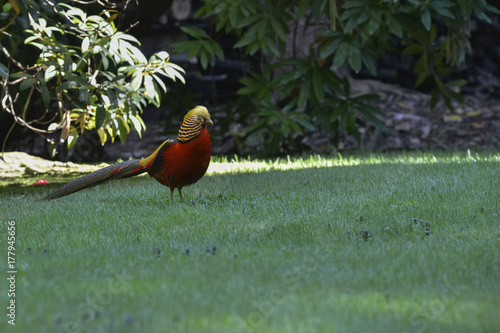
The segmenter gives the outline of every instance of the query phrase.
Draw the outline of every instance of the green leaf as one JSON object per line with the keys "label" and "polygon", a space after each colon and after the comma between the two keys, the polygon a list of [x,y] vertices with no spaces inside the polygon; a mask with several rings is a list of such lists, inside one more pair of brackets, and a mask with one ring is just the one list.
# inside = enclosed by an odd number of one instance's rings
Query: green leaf
{"label": "green leaf", "polygon": [[96,124],[95,128],[101,128],[101,127],[103,124],[107,113],[105,107],[101,104],[97,106],[96,111],[96,116],[95,114],[96,120],[95,118]]}
{"label": "green leaf", "polygon": [[83,103],[84,104],[88,104],[89,100],[90,92],[88,88],[84,87],[80,87],[79,92],[79,101]]}
{"label": "green leaf", "polygon": [[349,98],[351,93],[350,88],[350,83],[347,77],[343,77],[342,82],[344,92],[344,96],[347,98]]}
{"label": "green leaf", "polygon": [[392,17],[389,23],[389,28],[390,32],[400,38],[404,37],[403,36],[403,32],[401,24],[399,23],[395,17]]}
{"label": "green leaf", "polygon": [[237,91],[237,94],[241,95],[250,94],[254,93],[260,90],[266,89],[266,84],[262,81],[257,80],[252,78],[244,78],[239,81],[246,86],[242,88]]}
{"label": "green leaf", "polygon": [[353,70],[357,73],[361,70],[362,64],[362,62],[360,54],[355,52],[352,52],[348,60],[349,64]]}
{"label": "green leaf", "polygon": [[281,131],[283,135],[285,138],[288,137],[290,130],[290,126],[289,128],[288,121],[285,119],[283,119],[281,123]]}
{"label": "green leaf", "polygon": [[127,123],[122,116],[118,116],[117,118],[118,120],[119,138],[121,143],[125,143],[126,141],[127,135],[130,131],[130,129]]}
{"label": "green leaf", "polygon": [[452,90],[448,90],[450,97],[454,99],[460,103],[465,103],[464,97]]}
{"label": "green leaf", "polygon": [[58,74],[58,70],[54,65],[50,65],[46,70],[44,74],[44,78],[46,81],[50,81],[50,79],[51,79]]}
{"label": "green leaf", "polygon": [[193,27],[181,26],[180,29],[187,34],[197,39],[210,39],[209,35],[203,30],[196,27]]}
{"label": "green leaf", "polygon": [[23,90],[29,88],[34,85],[37,81],[37,79],[31,77],[23,80],[20,85],[20,90]]}
{"label": "green leaf", "polygon": [[436,25],[432,25],[431,27],[430,34],[430,41],[433,42],[436,40],[437,36],[437,30]]}
{"label": "green leaf", "polygon": [[297,113],[295,117],[296,122],[300,124],[303,127],[309,129],[307,130],[315,131],[316,129],[316,127],[310,122],[310,118],[307,114],[303,113]]}
{"label": "green leaf", "polygon": [[358,26],[358,17],[353,17],[355,18],[350,18],[347,22],[344,28],[344,33],[348,33],[352,31],[353,30]]}
{"label": "green leaf", "polygon": [[11,73],[9,76],[9,78],[13,79],[24,78],[31,78],[32,76],[26,73],[22,72],[20,73]]}
{"label": "green leaf", "polygon": [[247,134],[254,131],[259,128],[261,128],[267,124],[267,120],[264,118],[262,118],[258,120],[258,121],[251,125],[247,126],[244,130],[245,133]]}
{"label": "green leaf", "polygon": [[166,76],[176,82],[176,79],[179,79],[182,83],[186,83],[185,82],[184,78],[181,73],[185,73],[185,71],[180,67],[179,66],[172,63],[168,63],[166,68],[164,70],[166,74]]}
{"label": "green leaf", "polygon": [[100,128],[98,128],[97,131],[100,141],[101,145],[104,145],[106,143],[107,139],[107,135],[104,129]]}
{"label": "green leaf", "polygon": [[379,29],[380,28],[380,24],[377,22],[373,20],[367,22],[364,29],[368,34],[370,37],[374,35]]}
{"label": "green leaf", "polygon": [[210,56],[206,51],[202,51],[200,54],[200,63],[203,69],[207,69],[208,67],[209,60]]}
{"label": "green leaf", "polygon": [[306,103],[306,102],[309,97],[310,90],[310,86],[311,84],[309,79],[307,78],[301,88],[298,99],[297,104],[298,107],[300,107]]}
{"label": "green leaf", "polygon": [[76,144],[78,137],[78,133],[76,129],[75,128],[71,128],[71,129],[68,136],[67,141],[67,148],[70,149]]}
{"label": "green leaf", "polygon": [[50,93],[47,87],[45,80],[40,80],[41,86],[42,98],[45,109],[46,108],[49,106],[50,100],[51,98]]}
{"label": "green leaf", "polygon": [[459,79],[461,80],[457,80],[451,81],[447,83],[446,84],[447,87],[460,87],[465,85],[469,82],[468,81],[464,79]]}
{"label": "green leaf", "polygon": [[363,94],[365,95],[361,95],[354,98],[354,100],[359,101],[378,101],[380,100],[380,96],[377,94]]}
{"label": "green leaf", "polygon": [[429,10],[426,8],[422,13],[421,17],[421,21],[424,26],[428,32],[429,30],[430,32],[431,24],[431,16]]}
{"label": "green leaf", "polygon": [[129,119],[131,126],[131,128],[135,130],[138,134],[141,139],[142,137],[142,126],[140,120],[134,115],[129,115]]}
{"label": "green leaf", "polygon": [[271,25],[273,29],[273,32],[277,34],[278,38],[282,40],[284,42],[286,42],[289,32],[287,26],[285,25],[280,21],[273,17],[270,20]]}
{"label": "green leaf", "polygon": [[429,6],[439,14],[446,17],[453,19],[455,18],[448,8],[451,8],[455,6],[455,4],[449,1],[434,0],[429,3]]}
{"label": "green leaf", "polygon": [[325,58],[329,56],[336,51],[344,39],[342,37],[338,36],[339,37],[332,37],[327,40],[320,49],[320,50],[319,54],[320,58]]}
{"label": "green leaf", "polygon": [[337,74],[329,69],[322,69],[321,72],[323,79],[323,80],[327,86],[333,92],[339,91],[341,89],[340,86],[340,79],[339,79]]}
{"label": "green leaf", "polygon": [[202,43],[200,41],[196,40],[197,41],[188,41],[176,42],[172,44],[172,47],[175,53],[179,54],[182,53],[187,53],[187,57],[190,59],[198,56],[201,48],[202,47]]}
{"label": "green leaf", "polygon": [[268,21],[266,20],[261,20],[258,24],[257,22],[258,28],[257,33],[258,39],[262,41],[266,35],[267,31],[267,25]]}
{"label": "green leaf", "polygon": [[363,0],[349,0],[351,1],[347,1],[341,6],[345,9],[348,9],[358,7],[365,7],[367,3],[367,1]]}
{"label": "green leaf", "polygon": [[275,57],[279,57],[280,56],[280,52],[276,46],[276,45],[273,39],[269,38],[266,38],[265,40],[268,48]]}
{"label": "green leaf", "polygon": [[348,109],[347,101],[343,101],[343,102],[338,105],[338,106],[330,116],[330,120],[333,121],[338,119],[339,117],[344,116]]}
{"label": "green leaf", "polygon": [[[240,10],[239,12],[236,8],[233,8],[228,11],[228,15],[229,21],[231,26],[235,27],[239,22],[238,21],[242,18],[237,14],[240,14]],[[223,26],[219,26],[216,30],[219,31],[222,27]],[[221,21],[223,20],[218,20]]]}
{"label": "green leaf", "polygon": [[237,23],[234,27],[238,29],[241,28],[251,25],[261,19],[261,16],[257,15],[251,15],[253,16],[249,16]]}
{"label": "green leaf", "polygon": [[214,54],[221,60],[224,60],[224,53],[222,49],[218,43],[217,42],[213,42],[212,45]]}
{"label": "green leaf", "polygon": [[8,69],[4,64],[0,63],[0,77],[4,79],[7,79],[9,77],[9,73]]}
{"label": "green leaf", "polygon": [[342,132],[346,131],[346,129],[347,119],[350,112],[348,109],[341,117],[340,115],[339,122],[339,131]]}
{"label": "green leaf", "polygon": [[146,90],[146,94],[150,97],[156,99],[158,98],[158,94],[155,88],[155,85],[152,77],[150,76],[152,75],[144,75],[144,85]]}
{"label": "green leaf", "polygon": [[162,88],[163,92],[167,92],[167,88],[164,83],[161,79],[161,78],[154,74],[150,74],[150,75],[161,88]]}
{"label": "green leaf", "polygon": [[310,5],[310,0],[300,0],[297,6],[296,7],[296,12],[295,17],[299,19],[303,17],[304,17],[309,5]]}
{"label": "green leaf", "polygon": [[266,136],[266,128],[264,127],[260,128],[259,128],[254,131],[250,132],[250,134],[246,137],[245,142],[247,144],[257,141],[257,140],[262,138],[265,134]]}
{"label": "green leaf", "polygon": [[153,55],[160,59],[166,61],[169,59],[169,53],[165,51],[161,51],[156,53]]}
{"label": "green leaf", "polygon": [[357,106],[356,104],[356,109],[372,124],[380,128],[385,128],[385,124],[375,115],[377,114],[382,114],[381,110],[378,109],[374,107],[369,106],[365,104],[358,104]]}
{"label": "green leaf", "polygon": [[333,59],[333,66],[337,67],[337,68],[342,66],[345,62],[345,58],[344,53],[337,50]]}
{"label": "green leaf", "polygon": [[408,46],[401,52],[404,54],[409,54],[407,55],[414,54],[419,54],[423,53],[424,49],[423,49],[422,45],[418,44],[412,44]]}
{"label": "green leaf", "polygon": [[255,41],[256,39],[256,35],[252,33],[249,33],[249,31],[243,34],[243,35],[240,39],[236,44],[234,44],[233,48],[239,48],[247,45]]}
{"label": "green leaf", "polygon": [[361,54],[363,64],[365,65],[373,76],[376,76],[377,74],[377,68],[375,63],[376,59],[366,52],[363,52],[362,55]]}
{"label": "green leaf", "polygon": [[52,141],[49,147],[49,149],[51,157],[53,157],[57,154],[56,143],[55,141]]}
{"label": "green leaf", "polygon": [[324,90],[323,81],[321,76],[320,71],[317,67],[311,71],[312,75],[312,85],[314,93],[314,95],[319,103],[322,101],[324,97]]}
{"label": "green leaf", "polygon": [[492,13],[496,14],[500,14],[500,9],[497,8],[491,5],[485,3],[484,6],[485,9],[492,12]]}
{"label": "green leaf", "polygon": [[301,135],[303,135],[303,131],[301,127],[292,119],[289,119],[289,120],[288,124],[290,128],[298,134]]}
{"label": "green leaf", "polygon": [[88,49],[90,44],[90,40],[88,36],[86,36],[82,41],[81,48],[81,52],[83,53],[87,52]]}
{"label": "green leaf", "polygon": [[[113,107],[117,108],[119,103],[118,98],[116,95],[116,91],[111,89],[108,89],[108,90],[106,94],[107,97],[108,95],[109,101]],[[102,95],[101,96],[102,98]]]}
{"label": "green leaf", "polygon": [[130,85],[131,86],[133,90],[137,91],[141,88],[143,76],[143,74],[139,72],[140,73],[134,73],[133,79],[131,80]]}
{"label": "green leaf", "polygon": [[355,128],[356,120],[356,116],[354,112],[348,112],[345,118],[346,118],[346,125],[347,133],[352,135],[353,134],[355,133],[356,127]]}
{"label": "green leaf", "polygon": [[[137,44],[140,45],[140,44],[139,40],[135,37],[131,35],[119,32],[119,33],[114,34],[120,39],[129,41]],[[182,30],[182,27],[181,28]]]}
{"label": "green leaf", "polygon": [[247,46],[246,53],[250,55],[252,55],[254,54],[261,49],[262,46],[261,45],[259,42],[259,41],[256,40],[251,43],[251,44]]}
{"label": "green leaf", "polygon": [[50,132],[51,132],[55,131],[60,124],[56,123],[51,123],[48,128],[47,130]]}
{"label": "green leaf", "polygon": [[428,77],[427,73],[425,72],[420,72],[417,78],[416,82],[414,86],[416,88],[425,82]]}
{"label": "green leaf", "polygon": [[440,91],[444,101],[446,105],[450,110],[452,109],[451,102],[449,94],[449,92],[438,75],[434,74],[434,79],[437,86]]}

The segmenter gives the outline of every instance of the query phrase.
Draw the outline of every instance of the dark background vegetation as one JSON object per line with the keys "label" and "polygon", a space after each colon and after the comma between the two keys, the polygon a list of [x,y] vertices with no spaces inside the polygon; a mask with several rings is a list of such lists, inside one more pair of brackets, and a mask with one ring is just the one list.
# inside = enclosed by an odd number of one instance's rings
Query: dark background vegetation
{"label": "dark background vegetation", "polygon": [[[260,50],[249,55],[248,49],[234,47],[241,39],[246,27],[241,32],[216,30],[218,16],[195,15],[205,4],[201,1],[190,1],[188,6],[178,1],[128,1],[105,3],[119,5],[116,9],[120,12],[114,21],[118,29],[134,36],[141,41],[141,49],[147,57],[163,49],[171,54],[170,60],[184,68],[186,84],[167,82],[168,93],[163,95],[159,107],[147,107],[143,115],[147,128],[143,141],[131,134],[126,144],[114,143],[101,147],[95,130],[84,133],[73,150],[78,150],[78,154],[70,154],[62,143],[56,159],[73,159],[79,162],[132,157],[136,154],[145,155],[167,136],[174,135],[183,114],[193,106],[199,104],[207,105],[217,123],[211,130],[215,154],[251,154],[263,156],[317,152],[327,154],[340,149],[366,148],[371,149],[451,149],[477,147],[500,147],[500,110],[496,101],[500,98],[500,21],[498,13],[486,12],[491,22],[473,13],[471,17],[469,42],[471,47],[463,62],[454,64],[441,64],[449,70],[444,76],[449,81],[468,81],[451,88],[452,97],[438,90],[434,78],[426,78],[415,88],[420,74],[418,70],[421,54],[401,51],[408,47],[407,39],[416,36],[410,34],[401,38],[391,35],[389,46],[382,50],[378,44],[370,45],[376,54],[376,76],[365,62],[358,72],[348,60],[334,71],[336,76],[350,79],[339,83],[333,94],[348,88],[348,96],[377,94],[380,98],[366,99],[368,106],[381,110],[380,114],[368,110],[367,118],[353,111],[351,118],[340,113],[329,126],[324,126],[321,112],[307,109],[324,109],[330,102],[309,96],[304,105],[295,105],[287,110],[287,103],[299,93],[307,74],[299,75],[298,90],[291,89],[279,97],[270,99],[276,105],[268,106],[253,94],[243,95],[240,90],[251,86],[240,81],[269,70],[262,63],[277,63],[281,59],[305,57],[285,48],[278,58]],[[6,140],[6,151],[18,150],[50,158],[49,143],[18,124]],[[198,41],[195,33],[182,28],[196,28],[206,32],[222,48],[223,59],[213,54],[208,59],[209,64],[204,66],[201,53],[189,59],[182,47],[172,48],[173,43]],[[431,18],[437,34],[434,44],[445,38],[450,28],[449,22],[438,13]],[[7,133],[13,122],[11,114],[0,112],[0,139],[3,143]],[[93,1],[86,5],[74,4],[90,13],[99,13],[102,9],[102,2]],[[272,72],[273,79],[298,68],[290,63],[283,72]],[[301,122],[300,117],[290,115],[294,108],[309,116]],[[489,5],[499,9],[500,1],[488,1]],[[440,101],[432,100],[433,90],[440,94]],[[350,1],[340,1],[337,8],[341,10]],[[271,118],[275,113],[281,115],[274,123]],[[333,55],[322,60],[331,63]],[[48,136],[57,140],[58,132]],[[340,104],[336,104],[329,114],[339,108]],[[290,118],[290,126],[283,126],[286,120]],[[423,28],[416,22],[415,30]],[[3,54],[0,62],[6,63]],[[4,36],[1,44],[7,44]],[[304,43],[315,42],[305,39]]]}

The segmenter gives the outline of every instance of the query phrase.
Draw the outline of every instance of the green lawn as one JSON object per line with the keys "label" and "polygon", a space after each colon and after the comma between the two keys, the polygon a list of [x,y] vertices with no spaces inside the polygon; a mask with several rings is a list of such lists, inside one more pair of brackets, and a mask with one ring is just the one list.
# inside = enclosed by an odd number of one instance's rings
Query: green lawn
{"label": "green lawn", "polygon": [[[147,176],[117,181],[49,202],[36,201],[60,184],[45,187],[16,185],[0,187],[1,247],[6,277],[7,221],[16,222],[16,328],[10,326],[4,313],[0,325],[0,332],[398,332],[499,332],[500,321],[500,154],[495,152],[463,153],[413,153],[363,155],[331,159],[315,157],[293,161],[284,160],[253,165],[258,171],[245,169],[246,164],[216,164],[241,170],[222,173],[213,172],[183,192],[187,203],[169,204],[169,190]],[[2,278],[0,293],[5,314],[7,302],[7,279]],[[30,185],[35,179],[23,179]]]}

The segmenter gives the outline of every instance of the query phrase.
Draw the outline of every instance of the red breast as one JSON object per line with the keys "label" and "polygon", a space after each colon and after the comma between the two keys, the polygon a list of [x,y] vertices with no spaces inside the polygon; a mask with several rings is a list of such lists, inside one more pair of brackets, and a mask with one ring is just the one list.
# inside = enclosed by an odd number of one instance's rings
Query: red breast
{"label": "red breast", "polygon": [[203,126],[198,136],[186,142],[177,142],[173,143],[162,153],[163,169],[150,175],[159,182],[171,188],[181,188],[193,184],[203,177],[207,170],[210,162],[211,154],[211,143],[210,136],[206,128]]}

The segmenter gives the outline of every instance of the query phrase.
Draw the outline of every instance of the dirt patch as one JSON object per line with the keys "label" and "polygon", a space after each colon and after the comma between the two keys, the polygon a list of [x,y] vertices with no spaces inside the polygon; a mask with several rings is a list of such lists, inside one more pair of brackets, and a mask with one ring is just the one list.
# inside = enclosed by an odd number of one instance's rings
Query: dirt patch
{"label": "dirt patch", "polygon": [[22,152],[6,152],[3,156],[5,162],[0,161],[0,179],[18,177],[29,175],[35,175],[39,174],[50,175],[56,175],[72,173],[87,173],[104,167],[106,164],[93,165],[77,164],[70,162],[51,161]]}

